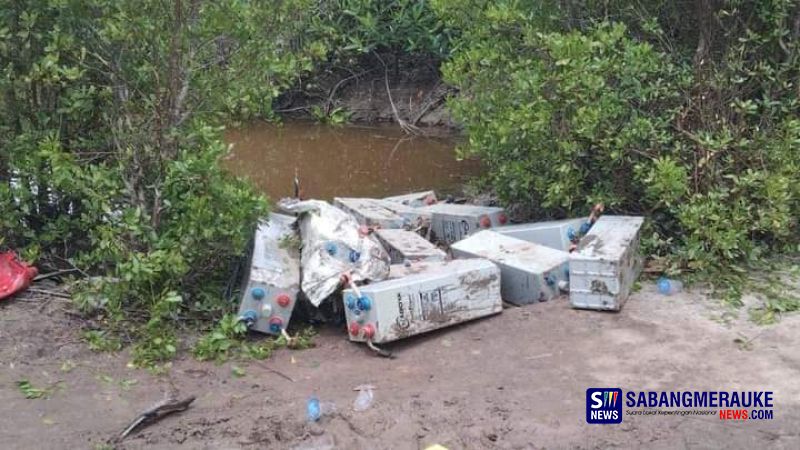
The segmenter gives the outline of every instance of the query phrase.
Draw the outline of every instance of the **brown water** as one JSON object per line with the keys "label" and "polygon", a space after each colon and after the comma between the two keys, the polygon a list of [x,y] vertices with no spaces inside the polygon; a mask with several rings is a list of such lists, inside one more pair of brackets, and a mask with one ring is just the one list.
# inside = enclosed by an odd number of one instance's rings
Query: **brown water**
{"label": "brown water", "polygon": [[362,197],[377,197],[431,189],[443,194],[457,192],[468,178],[479,173],[480,165],[476,160],[457,161],[455,154],[456,137],[408,137],[395,125],[371,127],[331,127],[308,122],[288,122],[281,125],[257,123],[227,132],[226,138],[233,146],[232,154],[227,158],[226,166],[235,173],[249,178],[266,194],[275,199],[293,195],[293,176],[297,168],[304,198],[330,199],[335,196]]}

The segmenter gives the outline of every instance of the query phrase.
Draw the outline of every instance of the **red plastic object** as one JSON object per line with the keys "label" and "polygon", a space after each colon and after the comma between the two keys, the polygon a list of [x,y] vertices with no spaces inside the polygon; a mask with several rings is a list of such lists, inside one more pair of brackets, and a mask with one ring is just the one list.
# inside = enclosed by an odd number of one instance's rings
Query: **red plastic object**
{"label": "red plastic object", "polygon": [[28,288],[34,277],[39,273],[35,267],[29,266],[23,262],[19,261],[13,252],[7,252],[5,253],[0,253],[0,300],[4,299]]}

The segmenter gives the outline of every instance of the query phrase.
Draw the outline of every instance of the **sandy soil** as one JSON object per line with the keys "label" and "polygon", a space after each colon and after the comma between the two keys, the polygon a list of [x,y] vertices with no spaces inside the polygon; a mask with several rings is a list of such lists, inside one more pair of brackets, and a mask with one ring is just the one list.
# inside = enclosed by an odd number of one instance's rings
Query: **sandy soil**
{"label": "sandy soil", "polygon": [[[118,448],[299,449],[420,449],[436,442],[452,449],[581,448],[637,447],[662,448],[800,448],[800,316],[791,316],[774,326],[758,327],[742,317],[721,321],[723,310],[699,295],[660,297],[647,285],[617,314],[571,310],[565,298],[528,307],[507,309],[504,314],[393,345],[397,359],[378,359],[334,329],[322,330],[315,349],[300,351],[281,350],[265,363],[200,363],[188,357],[176,361],[168,376],[155,376],[144,370],[128,368],[128,354],[93,354],[79,339],[79,322],[64,313],[64,304],[57,300],[43,306],[24,297],[0,303],[0,449],[99,448],[135,416],[173,389],[198,396],[191,408],[131,435]],[[770,390],[775,392],[774,421],[727,422],[715,417],[625,417],[621,425],[590,425],[585,422],[585,390],[589,387],[619,387],[627,389]],[[305,423],[305,400],[313,393],[335,408],[318,423]],[[27,378],[37,387],[61,381],[48,399],[25,400],[15,382]],[[354,387],[366,383],[376,385],[374,404],[365,412],[353,412]],[[264,367],[276,368],[296,381],[284,379]],[[235,364],[247,373],[238,379],[231,372]],[[753,341],[744,346],[734,340],[742,337]]]}

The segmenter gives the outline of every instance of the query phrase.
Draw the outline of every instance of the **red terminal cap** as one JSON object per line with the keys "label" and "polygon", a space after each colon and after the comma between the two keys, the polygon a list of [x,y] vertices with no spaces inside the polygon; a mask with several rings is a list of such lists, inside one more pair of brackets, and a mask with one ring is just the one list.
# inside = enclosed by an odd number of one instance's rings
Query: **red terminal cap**
{"label": "red terminal cap", "polygon": [[363,326],[362,330],[364,335],[367,339],[371,339],[373,337],[375,333],[375,329],[373,325],[371,324],[367,324]]}
{"label": "red terminal cap", "polygon": [[490,218],[486,215],[484,215],[479,218],[479,223],[482,228],[490,228],[491,226],[491,222]]}
{"label": "red terminal cap", "polygon": [[345,285],[349,284],[350,277],[348,273],[343,273],[340,277],[341,283]]}
{"label": "red terminal cap", "polygon": [[358,228],[358,234],[362,237],[364,237],[370,234],[370,230],[368,226],[366,225],[360,225]]}
{"label": "red terminal cap", "polygon": [[283,294],[279,294],[276,298],[276,303],[277,301],[278,305],[285,308],[286,307],[291,303],[291,299],[289,295],[282,293]]}
{"label": "red terminal cap", "polygon": [[269,323],[272,324],[282,325],[283,323],[282,319],[280,317],[274,316],[269,319]]}
{"label": "red terminal cap", "polygon": [[436,199],[434,196],[430,195],[425,198],[424,203],[427,205],[432,205],[436,203]]}
{"label": "red terminal cap", "polygon": [[508,220],[507,216],[503,213],[502,213],[498,215],[498,222],[501,224],[499,225],[504,225],[506,224]]}
{"label": "red terminal cap", "polygon": [[359,324],[354,322],[349,325],[349,332],[351,336],[358,336],[361,330]]}

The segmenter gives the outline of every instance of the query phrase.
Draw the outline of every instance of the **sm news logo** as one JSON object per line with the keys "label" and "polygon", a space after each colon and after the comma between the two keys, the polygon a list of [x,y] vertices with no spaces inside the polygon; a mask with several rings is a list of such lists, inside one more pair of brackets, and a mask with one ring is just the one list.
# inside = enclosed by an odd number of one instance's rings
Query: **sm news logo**
{"label": "sm news logo", "polygon": [[591,424],[617,424],[622,422],[622,391],[618,388],[589,388],[586,392],[586,421]]}

